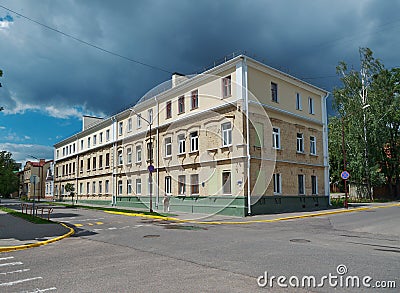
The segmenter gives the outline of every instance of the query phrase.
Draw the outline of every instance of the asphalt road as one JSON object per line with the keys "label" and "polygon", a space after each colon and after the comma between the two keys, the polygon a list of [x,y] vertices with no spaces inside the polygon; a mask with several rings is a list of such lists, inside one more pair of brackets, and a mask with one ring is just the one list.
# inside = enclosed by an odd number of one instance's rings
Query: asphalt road
{"label": "asphalt road", "polygon": [[[53,219],[76,225],[77,232],[74,236],[52,244],[32,249],[0,254],[0,292],[268,292],[310,292],[381,292],[398,292],[400,284],[400,245],[399,206],[360,212],[271,223],[263,223],[244,225],[209,225],[181,224],[110,214],[99,211],[76,209],[60,209],[53,215]],[[334,289],[326,279],[323,287],[313,288],[293,288],[285,282],[290,288],[280,288],[275,279],[271,290],[270,281],[264,289],[257,285],[257,278],[262,275],[292,277],[315,276],[317,286],[323,276],[341,276],[336,270],[339,265],[345,265],[347,272],[343,276],[357,276],[361,279],[365,276],[371,276],[372,280],[367,283],[375,287],[375,281],[396,281],[397,289],[346,288],[339,284]]]}

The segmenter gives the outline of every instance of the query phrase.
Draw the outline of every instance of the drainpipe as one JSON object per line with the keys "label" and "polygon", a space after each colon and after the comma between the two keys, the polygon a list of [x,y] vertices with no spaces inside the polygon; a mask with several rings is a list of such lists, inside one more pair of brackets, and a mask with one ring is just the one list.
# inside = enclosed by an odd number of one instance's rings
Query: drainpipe
{"label": "drainpipe", "polygon": [[329,163],[328,142],[328,136],[327,115],[327,110],[326,106],[327,102],[327,99],[330,94],[331,93],[327,93],[323,98],[322,103],[321,102],[322,106],[323,138],[323,147],[324,169],[324,178],[325,192],[327,197],[328,195],[328,201],[330,206],[331,204],[330,192],[330,188],[329,181],[330,183],[329,172]]}
{"label": "drainpipe", "polygon": [[249,141],[249,109],[248,90],[247,85],[248,87],[247,80],[248,76],[247,75],[247,60],[246,55],[243,60],[243,64],[242,71],[243,69],[242,80],[242,87],[245,91],[244,98],[245,98],[246,116],[246,141],[247,163],[247,201],[248,207],[247,214],[251,216],[251,196],[250,175],[250,163],[251,161]]}
{"label": "drainpipe", "polygon": [[[156,209],[158,209],[159,203],[159,114],[159,103],[157,99],[157,97],[155,97],[156,105],[157,121],[156,128],[157,126],[156,132],[157,142],[156,146],[157,156],[156,161],[157,159],[156,172],[156,177],[157,182],[156,191]],[[151,121],[153,124],[154,118],[154,112],[153,114],[153,121]]]}
{"label": "drainpipe", "polygon": [[116,205],[116,191],[115,172],[115,158],[116,138],[116,124],[116,118],[115,116],[111,118],[112,122],[112,166],[112,205]]}

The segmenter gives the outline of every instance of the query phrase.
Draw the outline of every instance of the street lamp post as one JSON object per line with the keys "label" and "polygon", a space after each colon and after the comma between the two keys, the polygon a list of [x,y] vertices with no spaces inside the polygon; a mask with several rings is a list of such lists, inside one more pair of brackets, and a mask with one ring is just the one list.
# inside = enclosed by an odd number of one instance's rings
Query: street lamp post
{"label": "street lamp post", "polygon": [[[342,116],[342,142],[343,160],[343,168],[345,172],[346,170],[346,157],[345,140],[344,122],[344,118]],[[348,200],[347,183],[347,179],[343,179],[344,182],[345,196],[344,206],[347,210],[348,208]]]}
{"label": "street lamp post", "polygon": [[151,122],[144,118],[140,115],[136,113],[132,108],[131,110],[132,112],[141,119],[148,123],[149,127],[149,132],[150,136],[149,139],[149,146],[148,150],[149,154],[149,163],[148,167],[149,175],[149,183],[150,187],[149,194],[150,199],[149,202],[150,208],[150,212],[153,212],[153,201],[152,197],[153,189],[153,183],[152,174],[155,170],[153,164],[153,155],[152,136],[152,120]]}

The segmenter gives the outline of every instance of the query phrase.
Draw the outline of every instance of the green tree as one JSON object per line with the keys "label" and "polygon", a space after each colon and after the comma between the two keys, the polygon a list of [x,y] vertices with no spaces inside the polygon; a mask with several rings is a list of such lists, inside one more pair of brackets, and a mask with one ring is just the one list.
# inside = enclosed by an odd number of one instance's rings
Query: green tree
{"label": "green tree", "polygon": [[[398,158],[399,154],[399,104],[399,74],[398,70],[387,70],[381,62],[373,57],[372,51],[367,48],[360,48],[361,70],[349,69],[346,63],[340,62],[337,68],[337,72],[341,76],[342,86],[333,90],[334,104],[339,114],[339,118],[331,119],[329,127],[330,131],[331,168],[335,168],[339,170],[332,169],[336,174],[343,167],[343,156],[340,152],[342,139],[341,130],[343,124],[344,130],[347,167],[351,174],[350,181],[366,187],[364,191],[369,198],[373,200],[372,187],[379,186],[392,180],[398,180],[399,164]],[[388,146],[390,146],[390,156],[388,156]]]}
{"label": "green tree", "polygon": [[74,203],[73,199],[74,197],[74,193],[75,189],[73,184],[71,183],[67,183],[65,186],[65,191],[71,195],[72,200],[72,204]]}
{"label": "green tree", "polygon": [[18,181],[19,181],[18,177],[15,173],[16,169],[16,164],[12,157],[11,153],[5,151],[1,151],[0,154],[0,194],[4,196],[8,196],[12,193],[18,191]]}

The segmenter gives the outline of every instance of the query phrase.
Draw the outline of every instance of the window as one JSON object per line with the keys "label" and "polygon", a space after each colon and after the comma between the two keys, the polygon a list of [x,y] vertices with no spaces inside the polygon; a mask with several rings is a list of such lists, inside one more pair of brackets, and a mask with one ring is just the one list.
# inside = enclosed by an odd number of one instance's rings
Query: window
{"label": "window", "polygon": [[283,193],[281,191],[281,174],[275,173],[277,174],[273,174],[274,193],[275,194],[279,194]]}
{"label": "window", "polygon": [[316,155],[316,137],[314,136],[310,136],[310,154],[312,155]]}
{"label": "window", "polygon": [[222,79],[222,86],[223,94],[223,98],[230,97],[231,95],[231,77],[230,75]]}
{"label": "window", "polygon": [[92,182],[92,194],[95,194],[96,192],[96,186],[95,182]]}
{"label": "window", "polygon": [[80,173],[82,173],[84,168],[84,162],[82,158],[80,161]]}
{"label": "window", "polygon": [[231,194],[231,172],[225,171],[226,172],[222,172],[222,180],[223,194]]}
{"label": "window", "polygon": [[298,110],[302,110],[302,101],[300,93],[296,93],[296,109]]}
{"label": "window", "polygon": [[172,155],[172,141],[171,137],[167,137],[169,138],[165,138],[165,156],[167,157]]}
{"label": "window", "polygon": [[273,139],[272,144],[273,142],[273,148],[276,149],[280,149],[280,129],[275,127],[273,127]]}
{"label": "window", "polygon": [[108,128],[106,131],[106,141],[109,141],[110,139],[110,131]]}
{"label": "window", "polygon": [[305,188],[304,175],[298,175],[298,191],[299,195],[304,195],[305,193]]}
{"label": "window", "polygon": [[92,164],[93,162],[92,167],[93,165],[93,170],[97,169],[96,168],[96,157],[93,157],[92,160]]}
{"label": "window", "polygon": [[99,169],[102,169],[103,165],[103,155],[99,155]]}
{"label": "window", "polygon": [[132,150],[131,148],[127,148],[127,164],[131,164],[132,162]]}
{"label": "window", "polygon": [[65,165],[63,165],[62,168],[62,176],[65,176]]}
{"label": "window", "polygon": [[178,178],[178,194],[181,195],[185,195],[186,191],[186,185],[185,180],[186,182],[186,176],[184,175],[179,175]]}
{"label": "window", "polygon": [[172,117],[172,102],[170,101],[169,100],[166,104],[166,117],[167,119]]}
{"label": "window", "polygon": [[129,179],[127,181],[127,194],[132,194],[132,181],[133,180]]}
{"label": "window", "polygon": [[106,154],[105,160],[106,160],[105,164],[106,168],[110,166],[110,155],[111,154],[107,153]]}
{"label": "window", "polygon": [[85,140],[81,139],[80,144],[80,149],[83,150],[84,146],[84,141]]}
{"label": "window", "polygon": [[142,119],[141,114],[137,114],[137,129],[140,129],[141,127],[141,123]]}
{"label": "window", "polygon": [[108,194],[109,192],[109,180],[106,180],[105,183],[105,193]]}
{"label": "window", "polygon": [[185,97],[183,96],[182,96],[178,98],[178,113],[180,114],[185,112],[185,103],[184,105],[185,100],[184,102]]}
{"label": "window", "polygon": [[72,164],[72,174],[75,174],[75,168],[76,166],[74,161]]}
{"label": "window", "polygon": [[118,130],[119,135],[122,135],[123,133],[123,122],[119,122],[119,132]]}
{"label": "window", "polygon": [[147,158],[148,160],[152,160],[153,156],[153,150],[152,143],[148,142],[150,143],[147,143]]}
{"label": "window", "polygon": [[87,138],[87,143],[89,149],[91,146],[91,142],[90,137]]}
{"label": "window", "polygon": [[276,83],[272,82],[271,83],[271,98],[273,102],[278,102],[278,85]]}
{"label": "window", "polygon": [[178,134],[178,154],[184,154],[185,152],[185,136],[184,134],[180,134],[179,136]]}
{"label": "window", "polygon": [[309,113],[311,114],[315,114],[314,111],[314,102],[313,98],[309,97],[308,102],[309,100]]}
{"label": "window", "polygon": [[87,194],[91,193],[90,192],[90,182],[87,182],[87,186],[86,191],[87,189]]}
{"label": "window", "polygon": [[102,194],[102,181],[99,181],[98,186],[99,194]]}
{"label": "window", "polygon": [[93,145],[94,147],[97,143],[97,135],[94,135],[93,138]]}
{"label": "window", "polygon": [[191,133],[190,134],[190,151],[193,152],[198,151],[198,132],[196,131]]}
{"label": "window", "polygon": [[99,135],[99,143],[101,144],[103,141],[103,132],[100,132]]}
{"label": "window", "polygon": [[65,148],[61,149],[64,151],[62,152],[64,157],[65,155]]}
{"label": "window", "polygon": [[317,176],[311,176],[312,190],[312,195],[317,195],[318,193],[318,187],[317,180]]}
{"label": "window", "polygon": [[149,109],[148,112],[148,120],[151,125],[153,122],[153,109]]}
{"label": "window", "polygon": [[118,153],[118,165],[122,165],[123,163],[123,154],[122,150],[119,150]]}
{"label": "window", "polygon": [[139,195],[142,193],[141,183],[141,179],[139,178],[140,179],[136,179],[136,194]]}
{"label": "window", "polygon": [[128,130],[126,131],[131,132],[132,130],[132,118],[129,118],[128,121]]}
{"label": "window", "polygon": [[87,171],[91,170],[90,169],[90,158],[88,158],[87,161]]}
{"label": "window", "polygon": [[170,176],[166,176],[165,179],[165,192],[168,196],[169,195],[173,192],[170,191],[172,190],[171,186],[172,182],[171,184],[171,178]]}
{"label": "window", "polygon": [[122,180],[119,180],[118,183],[118,195],[122,195],[123,191],[123,185],[121,184],[123,184]]}
{"label": "window", "polygon": [[75,153],[75,142],[72,146],[73,150],[73,153]]}
{"label": "window", "polygon": [[297,152],[304,153],[304,137],[302,133],[297,133]]}
{"label": "window", "polygon": [[69,163],[69,170],[68,174],[70,175],[72,172],[72,165],[73,164]]}
{"label": "window", "polygon": [[83,183],[80,183],[79,188],[79,194],[82,195],[84,191],[83,190]]}
{"label": "window", "polygon": [[194,174],[190,176],[191,182],[191,195],[198,195],[199,193],[199,178],[198,174]]}
{"label": "window", "polygon": [[142,150],[141,146],[136,146],[136,162],[138,163],[142,161]]}
{"label": "window", "polygon": [[191,92],[191,109],[194,109],[198,108],[198,90],[196,90]]}
{"label": "window", "polygon": [[231,123],[230,122],[222,124],[221,129],[222,127],[222,145],[224,146],[228,146],[232,144],[232,130]]}

